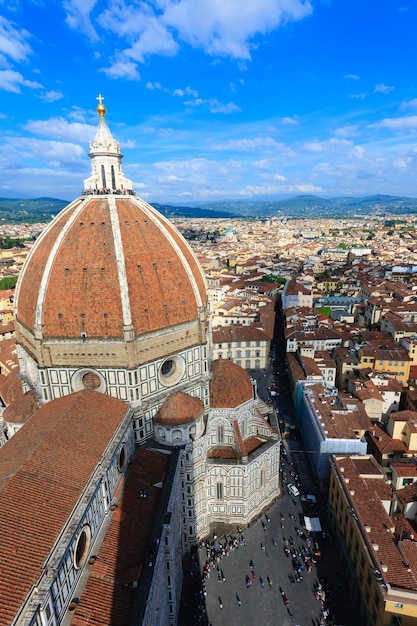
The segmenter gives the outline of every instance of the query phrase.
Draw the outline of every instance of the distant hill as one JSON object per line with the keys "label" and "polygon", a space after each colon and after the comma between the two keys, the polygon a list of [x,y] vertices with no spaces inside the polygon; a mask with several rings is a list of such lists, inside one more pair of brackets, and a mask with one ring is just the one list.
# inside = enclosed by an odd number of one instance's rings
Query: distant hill
{"label": "distant hill", "polygon": [[150,204],[161,213],[168,218],[199,218],[236,219],[236,214],[231,210],[224,210],[217,208],[217,206],[210,208],[210,206],[204,207],[189,207],[151,203]]}
{"label": "distant hill", "polygon": [[[0,221],[11,223],[27,223],[46,222],[59,213],[69,202],[65,200],[44,197],[34,199],[0,198]],[[169,218],[177,217],[194,218],[236,218],[236,214],[232,211],[222,211],[214,207],[210,209],[194,207],[183,207],[181,206],[152,203],[152,205],[161,213]]]}
{"label": "distant hill", "polygon": [[0,221],[11,223],[18,223],[27,222],[31,223],[48,221],[68,204],[68,201],[45,197],[44,198],[30,199],[6,198],[0,198]]}
{"label": "distant hill", "polygon": [[[200,204],[196,206],[186,206],[151,203],[156,209],[169,218],[214,218],[218,219],[257,218],[276,216],[299,218],[324,218],[389,216],[410,215],[417,214],[417,198],[402,197],[385,195],[375,195],[363,197],[338,197],[327,199],[312,195],[302,195],[278,201],[265,201],[261,200],[245,201],[228,201]],[[35,199],[0,198],[0,221],[13,223],[32,222],[47,222],[67,205],[69,201],[52,198],[44,197]]]}
{"label": "distant hill", "polygon": [[327,199],[312,195],[302,195],[278,201],[240,201],[220,202],[198,205],[202,208],[209,209],[217,209],[223,211],[231,211],[237,216],[245,217],[256,216],[267,216],[280,215],[288,217],[310,218],[329,217],[377,216],[394,215],[417,214],[417,198],[401,197],[385,195],[377,195],[362,197],[338,197]]}

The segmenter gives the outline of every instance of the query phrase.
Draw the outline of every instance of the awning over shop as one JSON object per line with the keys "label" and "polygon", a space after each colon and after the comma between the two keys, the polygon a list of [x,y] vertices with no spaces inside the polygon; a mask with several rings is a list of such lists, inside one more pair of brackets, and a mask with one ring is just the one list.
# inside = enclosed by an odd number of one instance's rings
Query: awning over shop
{"label": "awning over shop", "polygon": [[317,517],[312,518],[310,517],[304,516],[305,527],[308,531],[317,532],[321,531],[322,530],[320,522],[320,519]]}

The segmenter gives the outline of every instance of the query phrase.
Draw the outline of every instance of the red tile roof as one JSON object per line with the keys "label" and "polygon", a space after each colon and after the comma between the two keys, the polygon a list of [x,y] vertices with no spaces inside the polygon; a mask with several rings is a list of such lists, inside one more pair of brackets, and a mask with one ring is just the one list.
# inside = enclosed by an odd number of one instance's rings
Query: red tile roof
{"label": "red tile roof", "polygon": [[253,387],[249,375],[238,365],[227,359],[219,359],[213,361],[211,365],[212,375],[210,382],[210,403],[212,408],[235,408],[248,401],[253,398]]}
{"label": "red tile roof", "polygon": [[[389,594],[395,594],[395,586],[416,593],[417,591],[416,545],[411,547],[395,533],[396,525],[394,521],[386,512],[381,500],[391,500],[390,486],[385,481],[382,473],[379,469],[379,477],[376,461],[371,457],[367,462],[353,456],[342,458],[338,456],[336,462],[339,468],[344,468],[341,474],[347,482],[346,488],[349,493],[359,524],[369,529],[364,534],[371,545],[378,546],[377,550],[370,548],[378,563],[381,571],[384,564],[387,568],[387,572],[383,571],[383,579],[394,588],[389,590]],[[409,558],[404,558],[405,551],[409,551]]]}
{"label": "red tile roof", "polygon": [[153,421],[162,425],[177,425],[186,424],[193,421],[202,415],[204,411],[204,403],[198,398],[193,397],[183,392],[178,391],[171,394],[164,402],[153,418]]}
{"label": "red tile roof", "polygon": [[[22,271],[16,297],[16,328],[20,323],[33,332],[35,321],[35,311],[39,309],[37,300],[45,274],[48,278],[42,303],[42,327],[44,338],[79,338],[83,331],[89,337],[121,338],[123,334],[122,292],[119,281],[120,258],[124,260],[133,327],[136,336],[198,318],[199,306],[205,305],[207,298],[204,277],[192,250],[173,225],[154,209],[142,201],[131,196],[91,196],[77,201],[62,211],[44,232],[32,249]],[[112,225],[111,201],[116,204],[116,217],[120,230],[122,248],[117,244]],[[64,231],[63,240],[56,249],[55,245]]]}
{"label": "red tile roof", "polygon": [[2,540],[0,544],[0,569],[2,604],[0,615],[0,626],[6,626],[10,624],[28,592],[40,577],[44,563],[78,500],[128,408],[124,402],[90,390],[86,390],[48,403],[36,412],[23,428],[16,433],[0,450],[0,526],[2,530]]}
{"label": "red tile roof", "polygon": [[[103,543],[98,553],[98,560],[91,566],[89,578],[73,617],[72,626],[129,626],[134,601],[137,590],[126,586],[139,580],[142,571],[148,569],[151,556],[153,527],[162,491],[157,484],[164,481],[171,455],[141,448],[136,459],[129,469],[129,475],[108,529]],[[146,491],[146,498],[137,497],[141,491]]]}

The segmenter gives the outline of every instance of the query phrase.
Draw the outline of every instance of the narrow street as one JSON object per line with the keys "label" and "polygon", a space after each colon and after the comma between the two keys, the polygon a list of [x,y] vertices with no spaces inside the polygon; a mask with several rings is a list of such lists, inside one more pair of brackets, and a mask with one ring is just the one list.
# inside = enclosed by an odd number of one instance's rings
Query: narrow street
{"label": "narrow street", "polygon": [[[292,624],[300,626],[360,626],[349,599],[345,595],[335,543],[328,526],[327,496],[319,492],[295,421],[285,360],[282,329],[279,325],[280,313],[277,314],[277,329],[273,351],[274,360],[266,370],[248,372],[257,382],[258,395],[265,401],[274,404],[278,417],[289,436],[282,441],[281,468],[282,495],[263,515],[248,527],[229,530],[227,536],[219,530],[219,537],[214,533],[207,543],[196,551],[185,572],[183,600],[178,626],[190,626],[196,624],[216,626],[229,626],[238,622],[241,626],[288,626]],[[305,516],[320,519],[322,531],[309,534],[304,530]],[[289,496],[287,484],[294,484],[300,492],[298,496]],[[302,496],[308,493],[314,496],[316,502],[302,502]]]}

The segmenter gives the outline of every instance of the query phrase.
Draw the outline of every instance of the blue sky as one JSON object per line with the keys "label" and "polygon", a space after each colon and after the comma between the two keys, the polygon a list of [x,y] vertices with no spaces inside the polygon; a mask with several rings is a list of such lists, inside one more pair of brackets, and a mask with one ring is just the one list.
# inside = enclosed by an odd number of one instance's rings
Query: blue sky
{"label": "blue sky", "polygon": [[112,0],[0,0],[0,197],[54,197],[70,200],[77,196],[90,173],[89,142],[94,136],[98,121],[96,96],[103,93],[108,123],[124,154],[124,174],[133,180],[136,192],[147,201],[183,204],[228,200],[280,199],[305,193],[323,196],[385,194],[417,196],[417,0]]}

